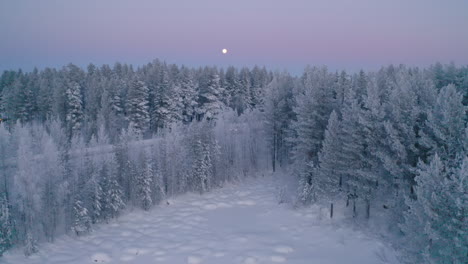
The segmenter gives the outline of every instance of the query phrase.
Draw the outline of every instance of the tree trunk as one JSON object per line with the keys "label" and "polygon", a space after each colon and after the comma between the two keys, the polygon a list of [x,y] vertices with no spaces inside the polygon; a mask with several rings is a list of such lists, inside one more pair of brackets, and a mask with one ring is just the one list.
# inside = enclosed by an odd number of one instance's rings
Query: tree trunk
{"label": "tree trunk", "polygon": [[356,208],[356,200],[357,199],[353,198],[353,217],[354,219],[357,215]]}
{"label": "tree trunk", "polygon": [[366,206],[366,216],[368,220],[370,217],[370,200],[367,200],[366,203],[367,203]]}
{"label": "tree trunk", "polygon": [[272,164],[273,172],[275,172],[276,166],[276,155],[277,149],[276,151],[277,145],[277,138],[276,133],[274,133],[273,146],[272,160]]}
{"label": "tree trunk", "polygon": [[333,216],[333,205],[335,204],[331,203],[330,210],[330,217],[332,220]]}

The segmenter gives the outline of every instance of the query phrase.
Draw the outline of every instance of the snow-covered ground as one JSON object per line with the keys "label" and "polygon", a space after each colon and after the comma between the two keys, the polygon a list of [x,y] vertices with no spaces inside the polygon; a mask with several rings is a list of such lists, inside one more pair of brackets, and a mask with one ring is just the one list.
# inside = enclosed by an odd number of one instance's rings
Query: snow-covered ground
{"label": "snow-covered ground", "polygon": [[312,264],[355,263],[364,264],[397,263],[394,252],[380,242],[341,224],[339,219],[330,220],[320,215],[317,207],[293,209],[290,204],[278,204],[277,194],[278,186],[284,183],[273,177],[262,176],[234,185],[230,185],[203,195],[189,194],[178,197],[166,204],[154,208],[149,212],[136,210],[121,217],[110,224],[97,226],[95,232],[87,236],[76,238],[64,236],[52,244],[42,244],[39,253],[27,258],[22,255],[20,250],[9,252],[0,261],[4,263],[55,263],[59,264],[86,263],[141,263],[200,264],[204,263],[219,264],[239,263],[244,264],[267,263],[295,263]]}

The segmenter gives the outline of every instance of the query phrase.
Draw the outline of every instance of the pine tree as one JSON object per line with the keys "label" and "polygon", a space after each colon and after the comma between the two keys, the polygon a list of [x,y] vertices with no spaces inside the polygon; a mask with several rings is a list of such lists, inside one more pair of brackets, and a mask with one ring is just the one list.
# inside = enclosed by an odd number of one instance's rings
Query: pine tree
{"label": "pine tree", "polygon": [[26,236],[24,248],[24,252],[25,256],[29,256],[33,254],[38,252],[37,243],[37,241],[29,231]]}
{"label": "pine tree", "polygon": [[298,197],[301,203],[306,205],[316,201],[317,199],[316,195],[318,186],[317,177],[318,173],[317,168],[313,161],[309,161],[305,166],[298,167],[300,171],[296,174],[299,174],[299,182]]}
{"label": "pine tree", "polygon": [[[462,104],[463,95],[458,92],[457,91],[454,85],[449,85],[442,88],[439,93],[436,103],[432,110],[427,117],[426,128],[421,134],[421,144],[424,145],[428,150],[430,156],[437,152],[442,160],[454,161],[457,154],[466,151],[463,146],[468,139],[466,136],[466,130],[465,112],[467,108]],[[452,168],[455,164],[449,164]]]}
{"label": "pine tree", "polygon": [[153,189],[152,193],[153,195],[152,199],[153,203],[157,204],[163,200],[164,200],[166,196],[163,179],[161,173],[157,167],[156,170],[153,174],[153,180],[151,181],[153,184]]}
{"label": "pine tree", "polygon": [[20,237],[25,238],[28,234],[35,239],[39,228],[40,220],[41,197],[40,192],[41,179],[37,177],[35,170],[37,165],[34,159],[33,140],[32,136],[26,127],[21,127],[19,123],[17,125],[17,134],[19,137],[17,159],[17,169],[14,178],[14,187],[15,199],[12,199],[22,215],[20,219],[19,225],[23,227],[20,231]]}
{"label": "pine tree", "polygon": [[84,119],[83,106],[80,92],[81,88],[78,83],[74,82],[69,82],[71,83],[67,83],[66,96],[66,119],[68,131],[68,135],[70,139],[77,133],[81,131],[83,119]]}
{"label": "pine tree", "polygon": [[73,211],[74,209],[74,222],[72,228],[72,229],[78,236],[86,234],[90,232],[91,230],[91,219],[89,215],[88,214],[88,210],[85,208],[80,200],[76,200],[74,204]]}
{"label": "pine tree", "polygon": [[227,68],[224,81],[225,91],[226,96],[225,101],[228,106],[235,110],[237,110],[237,105],[240,104],[238,101],[241,98],[237,96],[239,92],[240,82],[239,84],[237,69],[232,66],[231,66]]}
{"label": "pine tree", "polygon": [[250,72],[248,68],[245,67],[240,70],[238,79],[239,83],[239,88],[237,96],[238,97],[237,102],[237,112],[240,114],[249,109],[251,109],[253,103],[251,99],[251,91],[252,87]]}
{"label": "pine tree", "polygon": [[153,177],[153,170],[151,164],[147,161],[146,155],[143,154],[139,156],[143,162],[143,166],[141,171],[137,174],[136,181],[137,181],[136,185],[139,203],[142,208],[147,211],[151,208],[153,202],[152,199],[152,189],[151,189]]}
{"label": "pine tree", "polygon": [[343,167],[347,169],[343,174],[342,182],[347,198],[347,206],[349,205],[349,201],[353,200],[353,214],[356,215],[356,200],[359,194],[362,184],[362,180],[359,175],[359,170],[364,167],[362,163],[362,153],[364,153],[364,145],[365,141],[364,137],[364,133],[359,123],[359,118],[361,114],[361,109],[358,103],[357,97],[354,90],[350,89],[346,94],[345,97],[344,107],[342,111],[341,134],[340,136],[341,140],[341,152],[340,157]]}
{"label": "pine tree", "polygon": [[11,84],[5,87],[2,92],[2,103],[1,108],[2,116],[11,119],[10,123],[15,123],[22,115],[21,111],[23,107],[22,104],[24,100],[22,92],[24,91],[25,87],[23,74],[20,72],[14,79],[13,77]]}
{"label": "pine tree", "polygon": [[340,129],[340,125],[337,114],[334,110],[330,116],[325,134],[322,150],[319,154],[319,163],[317,184],[321,195],[327,197],[330,202],[331,200],[331,210],[330,214],[333,218],[333,202],[337,197],[341,190],[343,173],[341,160],[339,156],[341,152]]}
{"label": "pine tree", "polygon": [[23,123],[32,121],[37,113],[37,109],[36,96],[38,88],[37,89],[38,81],[37,83],[38,75],[38,71],[36,68],[32,73],[28,74],[28,81],[24,84],[19,92],[20,93],[18,114],[20,119]]}
{"label": "pine tree", "polygon": [[305,90],[295,96],[297,105],[294,109],[297,116],[297,120],[293,125],[297,136],[291,139],[294,143],[296,149],[294,155],[295,160],[299,162],[307,162],[313,159],[316,161],[318,152],[320,151],[328,119],[333,109],[333,76],[329,74],[326,68],[313,68],[307,67],[302,77],[302,82]]}
{"label": "pine tree", "polygon": [[415,191],[417,199],[407,199],[407,203],[410,209],[405,214],[405,222],[400,226],[405,233],[406,243],[404,250],[408,257],[410,263],[414,261],[429,263],[462,263],[466,256],[468,248],[465,242],[467,234],[465,222],[466,222],[466,204],[468,197],[465,190],[468,186],[467,179],[468,158],[464,157],[458,168],[448,168],[436,153],[431,162],[427,164],[420,162],[418,166],[416,181]]}
{"label": "pine tree", "polygon": [[194,150],[195,156],[195,161],[193,167],[193,171],[194,189],[202,194],[208,190],[209,186],[209,182],[211,166],[211,162],[206,144],[205,146],[200,139],[195,142]]}
{"label": "pine tree", "polygon": [[4,252],[10,248],[13,244],[13,224],[10,212],[9,205],[7,202],[6,198],[2,195],[2,197],[0,197],[0,257],[2,256]]}
{"label": "pine tree", "polygon": [[103,210],[106,219],[113,218],[117,216],[121,209],[125,208],[125,204],[123,200],[123,193],[119,184],[116,177],[115,170],[115,165],[111,162],[105,162],[101,170],[101,176],[103,180]]}
{"label": "pine tree", "polygon": [[154,124],[157,129],[165,128],[164,127],[171,122],[172,109],[174,104],[173,100],[176,100],[171,93],[172,84],[170,81],[168,70],[166,65],[164,63],[160,71],[159,82],[156,87],[154,95],[153,110],[152,117],[155,121],[154,120]]}
{"label": "pine tree", "polygon": [[103,208],[102,201],[103,203],[103,192],[99,179],[99,175],[96,171],[91,177],[87,184],[87,188],[89,192],[89,198],[91,203],[90,210],[89,214],[93,223],[97,223],[101,217]]}
{"label": "pine tree", "polygon": [[149,92],[148,88],[143,81],[137,80],[139,79],[134,79],[131,84],[128,92],[127,109],[127,115],[130,122],[137,132],[138,134],[143,135],[146,133],[149,127],[150,116],[149,115]]}
{"label": "pine tree", "polygon": [[466,227],[467,218],[468,214],[467,210],[468,198],[468,157],[464,156],[458,168],[454,168],[452,174],[447,178],[445,178],[444,187],[444,195],[438,200],[444,204],[439,205],[445,214],[439,222],[443,228],[437,235],[440,239],[439,247],[440,253],[444,259],[447,259],[453,263],[462,263],[466,258],[468,251],[468,244],[466,243],[468,235],[468,231]]}
{"label": "pine tree", "polygon": [[51,68],[46,68],[41,74],[38,81],[38,85],[37,108],[38,112],[39,120],[43,122],[47,120],[52,118],[54,115],[52,105],[53,107],[53,90],[56,83],[55,77],[55,73]]}
{"label": "pine tree", "polygon": [[182,67],[180,75],[181,75],[180,80],[181,78],[180,85],[180,95],[182,102],[182,120],[185,122],[190,122],[194,119],[195,111],[197,107],[196,93],[195,86],[193,79],[193,76],[188,68]]}
{"label": "pine tree", "polygon": [[42,140],[42,153],[43,157],[37,169],[39,175],[42,180],[41,188],[42,204],[41,211],[43,215],[42,220],[42,227],[48,241],[53,242],[56,234],[60,216],[60,202],[63,198],[60,193],[58,186],[60,186],[63,175],[63,165],[60,159],[60,155],[58,147],[51,135],[45,133],[45,134]]}
{"label": "pine tree", "polygon": [[374,79],[367,80],[366,92],[363,98],[362,107],[358,114],[358,134],[360,137],[358,142],[361,146],[359,154],[359,159],[360,167],[353,172],[356,178],[359,183],[356,187],[357,192],[366,204],[366,218],[370,217],[371,202],[377,194],[376,188],[380,185],[382,185],[382,181],[388,180],[382,174],[382,163],[379,156],[384,152],[379,147],[383,145],[382,141],[387,135],[384,128],[384,113],[377,86]]}
{"label": "pine tree", "polygon": [[289,157],[289,153],[291,146],[287,140],[288,137],[292,137],[292,121],[296,119],[296,116],[293,110],[293,92],[294,85],[292,77],[285,73],[281,73],[274,76],[272,81],[268,85],[266,89],[265,108],[264,114],[266,139],[268,142],[271,156],[272,168],[274,172],[277,167],[290,160]]}
{"label": "pine tree", "polygon": [[211,69],[209,72],[208,79],[207,83],[200,88],[198,100],[197,117],[198,120],[205,118],[209,120],[214,118],[219,112],[222,108],[222,103],[220,99],[221,86],[220,85],[220,79],[215,69]]}
{"label": "pine tree", "polygon": [[126,127],[125,112],[125,104],[123,100],[122,96],[124,85],[124,81],[119,78],[113,74],[107,84],[104,88],[103,94],[101,98],[101,107],[99,115],[103,118],[103,122],[111,142],[115,142],[120,134],[122,129]]}
{"label": "pine tree", "polygon": [[257,65],[252,69],[251,73],[251,77],[250,100],[251,107],[252,109],[256,108],[260,109],[263,107],[264,99],[264,90],[266,86],[268,81],[267,78],[267,72],[265,68],[260,69]]}

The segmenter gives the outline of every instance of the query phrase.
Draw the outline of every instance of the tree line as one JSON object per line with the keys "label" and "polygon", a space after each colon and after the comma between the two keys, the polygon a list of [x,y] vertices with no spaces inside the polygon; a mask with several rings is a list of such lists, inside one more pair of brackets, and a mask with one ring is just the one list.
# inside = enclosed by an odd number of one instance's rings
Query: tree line
{"label": "tree line", "polygon": [[467,255],[465,222],[467,198],[468,96],[468,67],[462,66],[435,64],[426,69],[390,65],[374,72],[331,72],[325,67],[307,67],[301,76],[294,76],[286,72],[271,72],[259,67],[237,69],[231,66],[225,70],[209,67],[195,69],[172,65],[156,60],[135,70],[129,65],[117,64],[113,67],[89,65],[85,71],[71,64],[59,69],[35,70],[31,72],[5,71],[0,79],[1,115],[8,118],[0,130],[0,164],[5,169],[0,172],[3,180],[0,219],[0,231],[5,239],[0,244],[3,250],[14,244],[25,244],[28,254],[34,251],[36,241],[53,238],[57,234],[74,231],[78,235],[89,232],[93,223],[107,220],[117,216],[124,206],[148,209],[166,196],[191,191],[204,192],[227,181],[266,169],[291,171],[299,183],[298,200],[301,204],[328,203],[331,218],[339,203],[355,219],[365,223],[376,212],[384,212],[390,233],[396,234],[404,260],[410,263],[462,263]]}

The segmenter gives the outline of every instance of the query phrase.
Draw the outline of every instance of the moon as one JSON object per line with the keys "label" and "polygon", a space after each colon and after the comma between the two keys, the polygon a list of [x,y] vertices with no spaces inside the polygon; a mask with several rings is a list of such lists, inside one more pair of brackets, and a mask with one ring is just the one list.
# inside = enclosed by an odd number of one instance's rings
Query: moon
{"label": "moon", "polygon": [[228,52],[227,49],[223,48],[225,49],[222,49],[222,53],[225,54]]}

